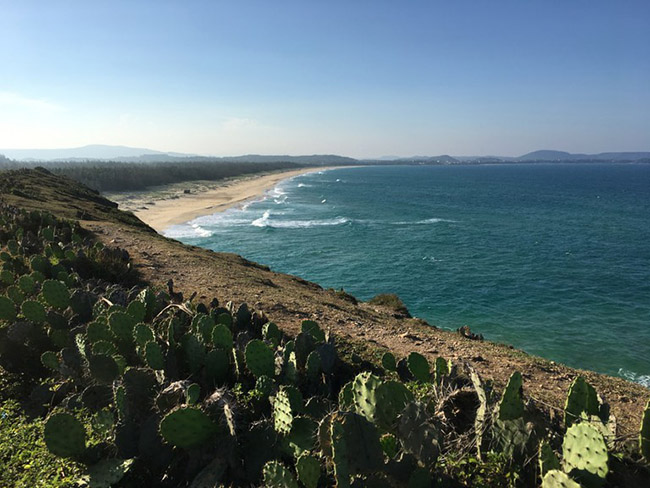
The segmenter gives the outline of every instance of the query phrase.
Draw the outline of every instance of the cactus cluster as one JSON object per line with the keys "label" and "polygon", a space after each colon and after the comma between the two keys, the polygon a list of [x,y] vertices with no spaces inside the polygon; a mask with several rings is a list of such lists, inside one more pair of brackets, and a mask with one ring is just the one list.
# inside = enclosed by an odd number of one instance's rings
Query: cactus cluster
{"label": "cactus cluster", "polygon": [[[4,223],[15,237],[0,241],[0,367],[57,385],[41,414],[47,418],[43,436],[50,453],[88,465],[85,482],[93,486],[111,486],[132,475],[131,486],[146,478],[149,485],[186,486],[267,486],[316,488],[320,486],[429,486],[449,467],[451,448],[474,438],[477,457],[482,460],[492,450],[526,471],[524,461],[539,452],[539,478],[546,487],[602,484],[608,474],[609,451],[602,432],[606,409],[592,388],[582,379],[576,379],[569,392],[565,416],[567,429],[560,458],[547,442],[533,442],[552,433],[542,425],[533,425],[530,407],[525,401],[522,376],[515,371],[500,395],[494,395],[473,369],[438,358],[432,363],[416,351],[398,359],[388,351],[373,369],[341,362],[334,339],[312,320],[302,321],[299,334],[291,338],[261,312],[242,305],[173,300],[168,292],[133,284],[129,277],[128,254],[99,245],[74,224],[59,221],[44,213],[16,213]],[[454,404],[467,427],[461,434],[446,419],[439,399],[453,397],[448,391],[459,392],[471,402]],[[650,404],[644,413],[639,440],[642,455],[649,457]],[[102,439],[99,443],[87,441],[87,431]],[[93,419],[90,425],[80,413],[86,411]]]}

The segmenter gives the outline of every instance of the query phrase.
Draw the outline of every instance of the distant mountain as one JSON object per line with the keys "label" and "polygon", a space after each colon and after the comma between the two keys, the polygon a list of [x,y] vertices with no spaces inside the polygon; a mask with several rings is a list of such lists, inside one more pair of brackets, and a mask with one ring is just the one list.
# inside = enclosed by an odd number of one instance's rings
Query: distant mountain
{"label": "distant mountain", "polygon": [[633,161],[650,158],[650,152],[611,152],[595,154],[575,154],[563,151],[547,150],[540,150],[526,154],[514,159],[517,161],[546,161],[550,162],[557,161],[557,162],[578,161]]}
{"label": "distant mountain", "polygon": [[138,157],[146,155],[192,156],[178,153],[168,153],[142,148],[136,148],[124,146],[100,145],[89,145],[81,147],[75,148],[51,149],[0,149],[0,153],[11,159],[22,161],[29,160],[51,161],[58,160],[86,160],[90,159],[99,160],[114,160],[120,158]]}
{"label": "distant mountain", "polygon": [[16,161],[68,161],[75,162],[91,160],[129,162],[172,162],[192,160],[202,161],[247,162],[257,163],[262,162],[272,163],[277,162],[292,162],[302,164],[329,165],[342,165],[359,163],[356,159],[334,155],[310,155],[300,156],[278,155],[248,155],[228,157],[216,157],[170,152],[164,152],[143,148],[138,148],[123,146],[101,145],[89,145],[84,147],[60,149],[0,149],[0,154]]}

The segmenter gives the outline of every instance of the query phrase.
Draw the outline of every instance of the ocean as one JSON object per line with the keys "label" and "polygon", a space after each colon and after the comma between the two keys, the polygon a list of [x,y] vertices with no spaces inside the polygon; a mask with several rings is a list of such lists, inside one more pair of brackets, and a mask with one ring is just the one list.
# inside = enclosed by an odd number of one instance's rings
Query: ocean
{"label": "ocean", "polygon": [[413,314],[441,328],[454,329],[466,324],[490,340],[509,344],[534,354],[572,366],[620,376],[650,386],[650,165],[596,164],[583,163],[458,166],[382,166],[336,169],[303,175],[283,182],[256,202],[170,228],[165,234],[187,243],[219,251],[233,252],[267,265],[276,271],[294,274],[328,288],[342,288],[364,301],[380,293],[397,293]]}

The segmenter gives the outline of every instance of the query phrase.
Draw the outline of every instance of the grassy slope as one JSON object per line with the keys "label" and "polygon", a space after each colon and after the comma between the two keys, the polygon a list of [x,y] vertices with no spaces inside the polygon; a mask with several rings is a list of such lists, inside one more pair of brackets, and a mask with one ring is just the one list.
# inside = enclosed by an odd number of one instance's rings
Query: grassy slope
{"label": "grassy slope", "polygon": [[[361,356],[378,357],[387,347],[400,357],[416,350],[431,359],[438,356],[469,362],[486,378],[492,378],[497,387],[501,387],[515,368],[523,373],[525,394],[556,415],[561,415],[567,389],[579,371],[522,352],[506,345],[468,340],[458,334],[433,328],[416,319],[406,319],[385,307],[362,303],[357,305],[339,294],[293,276],[277,273],[233,254],[216,253],[182,244],[159,235],[132,215],[118,211],[113,203],[71,181],[38,171],[22,171],[0,180],[0,196],[10,204],[27,209],[46,209],[58,216],[81,221],[83,227],[93,231],[105,244],[126,249],[145,280],[161,286],[171,278],[179,289],[189,293],[197,290],[199,299],[209,300],[213,297],[233,299],[236,303],[247,302],[256,309],[261,309],[288,333],[295,333],[303,319],[314,319],[337,335],[347,348]],[[627,381],[590,372],[580,372],[592,383],[612,408],[612,412],[617,418],[620,436],[635,436],[638,430],[643,407],[650,394],[650,390]]]}

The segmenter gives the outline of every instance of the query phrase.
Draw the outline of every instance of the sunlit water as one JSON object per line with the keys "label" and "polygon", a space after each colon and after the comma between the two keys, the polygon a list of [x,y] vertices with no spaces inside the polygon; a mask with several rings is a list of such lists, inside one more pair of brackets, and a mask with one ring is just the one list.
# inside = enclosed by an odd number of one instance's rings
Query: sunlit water
{"label": "sunlit water", "polygon": [[234,252],[283,272],[295,274],[326,287],[342,288],[363,300],[384,292],[398,293],[413,314],[445,329],[467,325],[491,340],[509,343],[526,351],[574,366],[622,376],[650,386],[650,165],[573,164],[567,165],[424,166],[347,168],[305,175],[283,182],[262,200],[169,229],[167,235],[188,243],[220,251]]}

